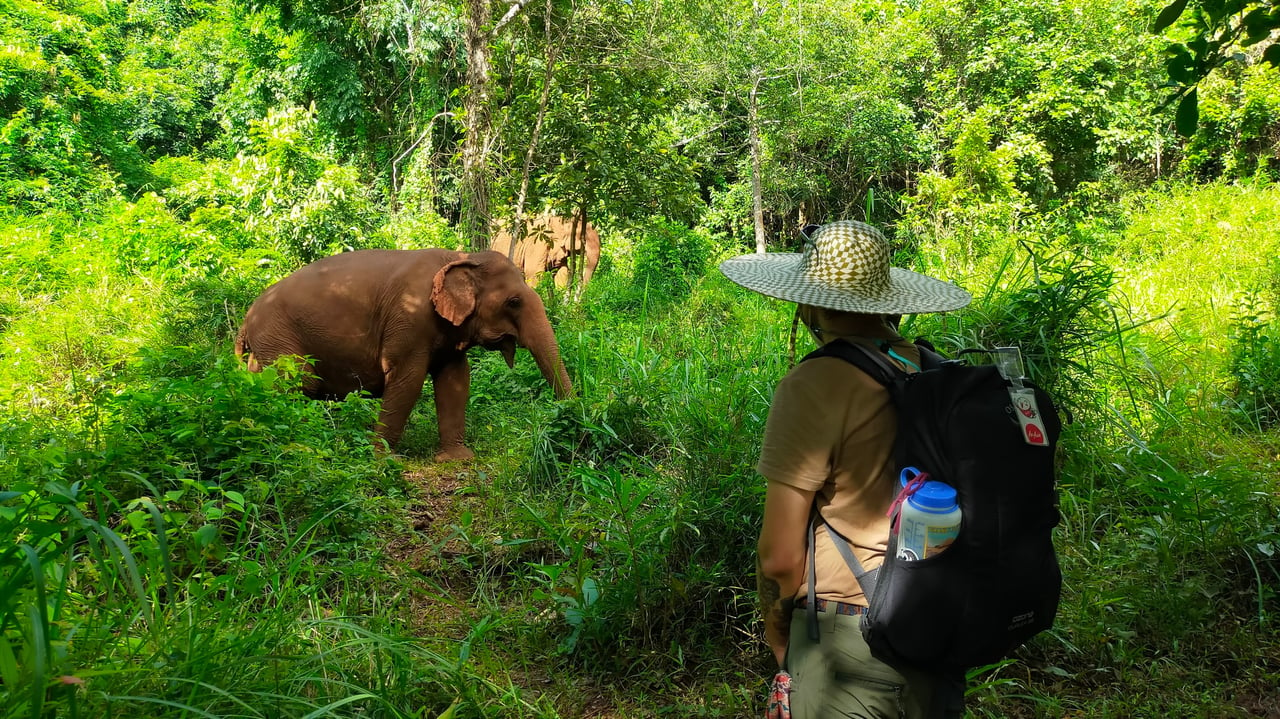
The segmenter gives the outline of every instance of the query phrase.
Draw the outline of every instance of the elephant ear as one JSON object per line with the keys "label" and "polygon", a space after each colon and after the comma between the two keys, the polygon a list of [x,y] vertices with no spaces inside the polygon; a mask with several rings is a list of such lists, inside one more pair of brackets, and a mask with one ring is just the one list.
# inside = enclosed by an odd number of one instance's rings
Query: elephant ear
{"label": "elephant ear", "polygon": [[460,327],[476,308],[479,288],[475,270],[480,265],[472,259],[460,259],[446,265],[436,273],[433,284],[432,301],[436,312],[454,325]]}

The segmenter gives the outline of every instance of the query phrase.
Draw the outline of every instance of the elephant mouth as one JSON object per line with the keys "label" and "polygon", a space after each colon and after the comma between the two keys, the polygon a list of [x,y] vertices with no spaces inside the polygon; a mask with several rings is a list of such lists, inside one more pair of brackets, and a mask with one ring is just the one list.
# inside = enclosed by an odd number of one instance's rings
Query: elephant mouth
{"label": "elephant mouth", "polygon": [[517,345],[515,337],[505,336],[496,340],[480,344],[485,349],[491,351],[496,351],[500,352],[510,368],[514,368],[515,353]]}

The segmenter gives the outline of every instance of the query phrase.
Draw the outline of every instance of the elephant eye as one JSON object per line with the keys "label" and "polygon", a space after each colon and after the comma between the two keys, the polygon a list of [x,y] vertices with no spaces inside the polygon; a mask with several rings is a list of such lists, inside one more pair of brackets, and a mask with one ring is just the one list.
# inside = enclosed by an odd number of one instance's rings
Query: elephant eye
{"label": "elephant eye", "polygon": [[518,309],[522,304],[522,299],[518,296],[512,296],[506,301],[506,305],[510,308],[514,309]]}

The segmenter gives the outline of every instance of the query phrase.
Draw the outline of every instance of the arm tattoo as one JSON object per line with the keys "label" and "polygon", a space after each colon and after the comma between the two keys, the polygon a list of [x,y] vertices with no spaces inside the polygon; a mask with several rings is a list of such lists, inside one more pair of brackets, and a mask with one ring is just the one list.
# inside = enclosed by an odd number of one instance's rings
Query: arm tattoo
{"label": "arm tattoo", "polygon": [[761,613],[766,616],[773,612],[780,599],[780,587],[777,581],[761,576],[758,583],[758,591]]}
{"label": "arm tattoo", "polygon": [[771,619],[781,627],[788,626],[794,606],[794,599],[790,597],[785,598],[781,597],[780,585],[777,581],[767,577],[759,572],[758,564],[758,593],[762,618]]}
{"label": "arm tattoo", "polygon": [[790,626],[795,600],[792,598],[782,598],[779,602],[776,608],[774,617],[777,625],[781,628],[786,628]]}

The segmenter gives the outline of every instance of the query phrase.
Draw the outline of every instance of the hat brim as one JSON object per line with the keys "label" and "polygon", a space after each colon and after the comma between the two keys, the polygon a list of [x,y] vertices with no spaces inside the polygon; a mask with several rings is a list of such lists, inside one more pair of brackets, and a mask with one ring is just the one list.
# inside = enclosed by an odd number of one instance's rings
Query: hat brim
{"label": "hat brim", "polygon": [[720,270],[733,282],[748,289],[777,299],[842,311],[871,314],[912,314],[952,311],[966,306],[973,299],[968,292],[952,284],[902,268],[890,268],[889,285],[884,292],[874,295],[857,293],[827,285],[805,276],[801,271],[802,254],[798,253],[766,253],[737,256],[720,263]]}

